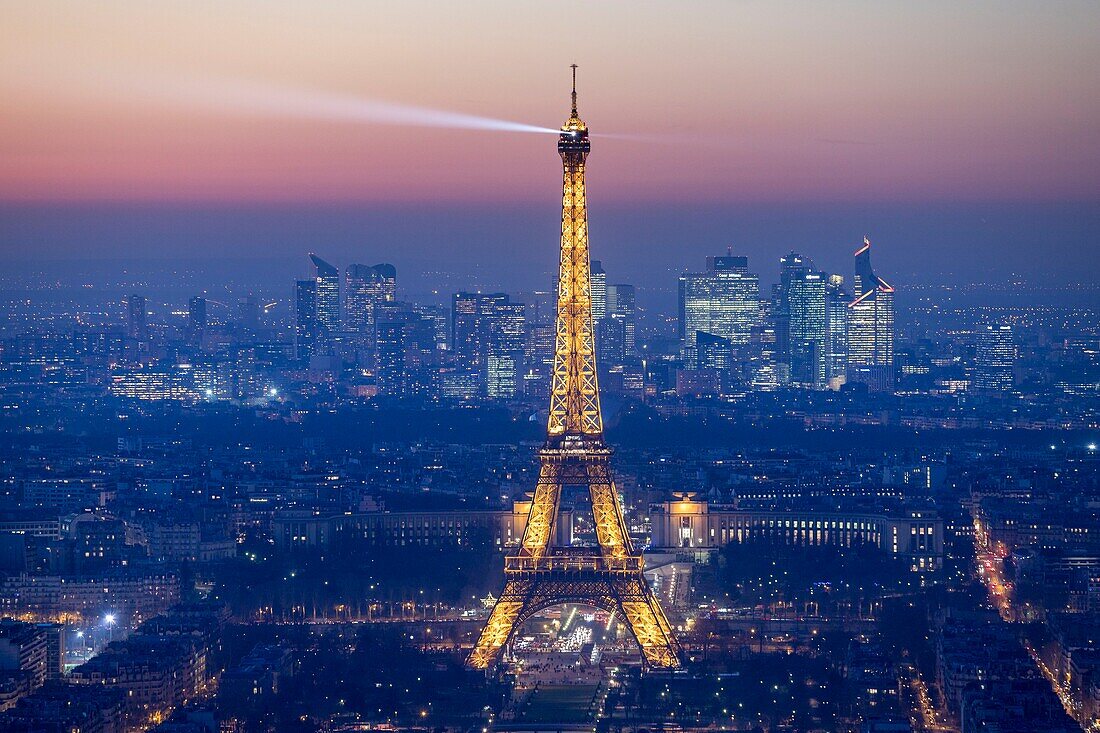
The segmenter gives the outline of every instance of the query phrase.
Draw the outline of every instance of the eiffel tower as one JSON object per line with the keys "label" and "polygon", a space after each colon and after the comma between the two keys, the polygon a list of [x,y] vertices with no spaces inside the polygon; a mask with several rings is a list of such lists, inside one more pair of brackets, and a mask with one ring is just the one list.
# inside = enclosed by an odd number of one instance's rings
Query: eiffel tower
{"label": "eiffel tower", "polygon": [[[670,668],[679,667],[679,647],[667,618],[643,575],[643,558],[632,546],[610,470],[611,450],[604,441],[596,370],[590,284],[590,269],[585,190],[585,161],[590,149],[588,129],[577,113],[576,68],[573,64],[572,113],[561,129],[558,145],[564,168],[560,263],[557,298],[555,352],[546,443],[539,453],[540,471],[520,550],[505,559],[505,586],[466,664],[475,669],[487,669],[526,619],[554,604],[575,603],[590,605],[616,615],[629,626],[649,667]],[[559,547],[552,545],[564,486],[588,486],[599,548]]]}

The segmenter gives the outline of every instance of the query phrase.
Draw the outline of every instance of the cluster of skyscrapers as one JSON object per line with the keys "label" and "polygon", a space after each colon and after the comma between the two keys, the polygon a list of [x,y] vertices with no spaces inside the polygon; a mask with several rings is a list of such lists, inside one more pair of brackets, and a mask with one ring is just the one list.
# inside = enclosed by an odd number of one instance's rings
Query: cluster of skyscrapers
{"label": "cluster of skyscrapers", "polygon": [[[365,393],[399,397],[443,398],[447,400],[512,399],[546,387],[553,354],[553,293],[533,292],[521,303],[508,293],[459,292],[452,295],[449,308],[396,300],[396,268],[389,264],[347,266],[341,282],[340,269],[311,253],[313,277],[294,282],[294,355],[297,362],[315,371],[339,371],[344,364],[353,363],[374,380],[361,386]],[[618,366],[636,355],[636,315],[634,286],[608,283],[599,261],[593,262],[593,304],[601,361]]]}
{"label": "cluster of skyscrapers", "polygon": [[[291,322],[270,320],[275,303],[259,303],[253,295],[238,300],[235,314],[226,317],[227,304],[196,295],[174,316],[186,318],[174,331],[146,320],[150,310],[144,295],[130,295],[126,302],[124,326],[113,345],[88,344],[88,348],[118,352],[110,379],[113,394],[152,399],[255,399],[268,397],[305,374],[307,382],[338,381],[352,397],[384,396],[454,402],[544,397],[548,388],[554,347],[554,292],[456,292],[445,305],[398,300],[396,267],[389,264],[335,266],[311,253],[312,276],[294,282]],[[781,258],[777,282],[764,286],[744,255],[708,256],[704,270],[679,276],[675,341],[661,328],[661,317],[640,323],[633,285],[610,282],[601,261],[592,260],[591,291],[597,362],[603,391],[637,398],[727,396],[786,388],[835,391],[846,384],[861,385],[871,392],[891,392],[897,388],[996,393],[1011,391],[1019,378],[1016,335],[1010,323],[983,321],[975,327],[960,359],[945,353],[929,357],[915,341],[896,351],[894,287],[872,269],[870,244],[866,239],[854,254],[854,278],[822,271],[807,257],[794,251]]]}
{"label": "cluster of skyscrapers", "polygon": [[873,391],[889,391],[894,385],[894,288],[874,273],[870,263],[870,244],[866,239],[855,255],[855,274],[852,291],[846,290],[843,276],[819,271],[808,257],[792,252],[781,259],[780,281],[773,287],[770,298],[761,297],[759,275],[749,272],[747,258],[731,255],[708,258],[705,272],[682,274],[679,284],[679,334],[684,368],[700,371],[697,386],[714,390],[735,389],[750,385],[758,390],[788,385],[814,389],[837,388],[848,382],[863,383]]}
{"label": "cluster of skyscrapers", "polygon": [[341,294],[339,269],[314,254],[309,255],[316,273],[313,278],[295,281],[295,353],[298,358],[307,360],[315,354],[323,352],[328,344],[342,333],[366,336],[369,341],[375,339],[378,317],[385,304],[394,302],[396,283],[396,270],[392,265],[382,264],[371,266],[352,264],[346,268],[343,300]]}
{"label": "cluster of skyscrapers", "polygon": [[[600,383],[606,392],[648,398],[670,393],[682,396],[725,396],[790,387],[814,390],[836,390],[849,383],[874,392],[892,392],[916,366],[908,363],[905,349],[895,354],[895,289],[872,267],[870,243],[866,238],[854,252],[853,277],[823,271],[808,257],[793,251],[781,258],[777,281],[769,288],[750,267],[747,257],[730,254],[708,257],[703,271],[682,273],[678,281],[677,339],[672,343],[655,321],[641,328],[633,285],[610,282],[601,261],[591,261],[591,297]],[[298,368],[351,381],[352,392],[363,398],[376,395],[454,401],[542,398],[548,389],[554,344],[554,292],[456,292],[447,305],[406,302],[397,298],[397,272],[392,264],[350,264],[342,271],[314,254],[311,258],[313,277],[294,282],[293,355]],[[1013,389],[1017,350],[1011,325],[995,324],[977,328],[965,390],[1001,393]],[[186,339],[196,344],[205,328],[205,300],[191,299]],[[130,304],[128,328],[133,339],[143,338],[145,305],[134,298]]]}

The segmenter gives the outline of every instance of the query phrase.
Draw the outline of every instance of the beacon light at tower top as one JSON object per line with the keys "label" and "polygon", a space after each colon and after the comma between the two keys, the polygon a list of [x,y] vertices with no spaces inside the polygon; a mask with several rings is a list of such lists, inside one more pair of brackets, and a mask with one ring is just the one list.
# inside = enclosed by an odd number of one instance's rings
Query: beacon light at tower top
{"label": "beacon light at tower top", "polygon": [[381,125],[545,134],[557,134],[557,130],[523,123],[452,111],[361,97],[356,95],[293,88],[239,80],[226,79],[213,81],[202,85],[185,83],[175,87],[176,98],[163,101],[181,101],[222,111],[267,114],[275,116],[320,119]]}
{"label": "beacon light at tower top", "polygon": [[[575,113],[558,129],[498,118],[381,99],[349,92],[311,88],[268,80],[202,73],[176,67],[119,64],[102,59],[90,59],[79,67],[58,64],[55,59],[30,54],[5,60],[25,80],[33,80],[36,94],[61,95],[98,104],[109,102],[139,103],[150,108],[157,107],[187,113],[187,117],[204,114],[328,121],[368,125],[554,135],[580,142],[590,137],[587,126]],[[668,142],[661,136],[604,131],[594,137],[649,143]]]}
{"label": "beacon light at tower top", "polygon": [[508,120],[373,98],[351,93],[308,88],[270,81],[229,76],[202,75],[176,68],[126,66],[105,62],[91,62],[79,68],[60,66],[45,59],[29,58],[11,60],[39,80],[39,89],[59,91],[98,102],[106,100],[123,100],[191,112],[322,120],[392,126],[457,129],[558,135],[560,130]]}

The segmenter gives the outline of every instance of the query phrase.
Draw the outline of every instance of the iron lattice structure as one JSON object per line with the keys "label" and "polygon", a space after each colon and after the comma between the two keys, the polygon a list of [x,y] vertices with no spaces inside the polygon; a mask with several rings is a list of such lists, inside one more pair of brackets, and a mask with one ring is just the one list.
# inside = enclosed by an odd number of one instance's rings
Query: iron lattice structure
{"label": "iron lattice structure", "polygon": [[[610,467],[611,450],[604,442],[596,368],[590,284],[590,263],[585,192],[585,162],[590,149],[588,130],[576,111],[575,65],[571,115],[562,127],[558,147],[564,167],[560,265],[557,298],[555,353],[546,444],[540,452],[540,472],[519,553],[505,559],[505,586],[467,662],[471,668],[488,669],[525,620],[547,607],[562,603],[585,603],[613,614],[626,623],[641,648],[647,666],[672,669],[680,665],[680,649],[664,612],[644,576],[642,556],[634,550],[626,527]],[[598,548],[555,547],[553,543],[563,488],[567,486],[587,486],[590,495]]]}

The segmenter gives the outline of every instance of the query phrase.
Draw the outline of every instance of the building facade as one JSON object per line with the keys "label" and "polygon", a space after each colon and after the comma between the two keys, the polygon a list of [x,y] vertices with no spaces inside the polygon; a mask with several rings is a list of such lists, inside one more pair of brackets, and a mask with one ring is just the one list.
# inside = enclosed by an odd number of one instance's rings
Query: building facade
{"label": "building facade", "polygon": [[[315,512],[290,510],[277,514],[273,521],[273,533],[277,546],[288,549],[323,548],[339,541],[361,544],[370,547],[397,547],[411,545],[434,546],[456,546],[486,541],[501,550],[519,545],[525,529],[531,501],[515,501],[512,510],[466,511],[378,512],[324,516]],[[555,543],[567,545],[573,541],[573,512],[565,508],[561,513]]]}
{"label": "building facade", "polygon": [[767,540],[784,544],[809,546],[828,545],[848,547],[867,544],[906,561],[914,572],[931,572],[943,568],[943,520],[931,510],[912,510],[899,514],[847,511],[748,509],[725,506],[713,506],[686,493],[676,498],[650,507],[651,542],[650,550],[654,552],[713,552],[728,544]]}

